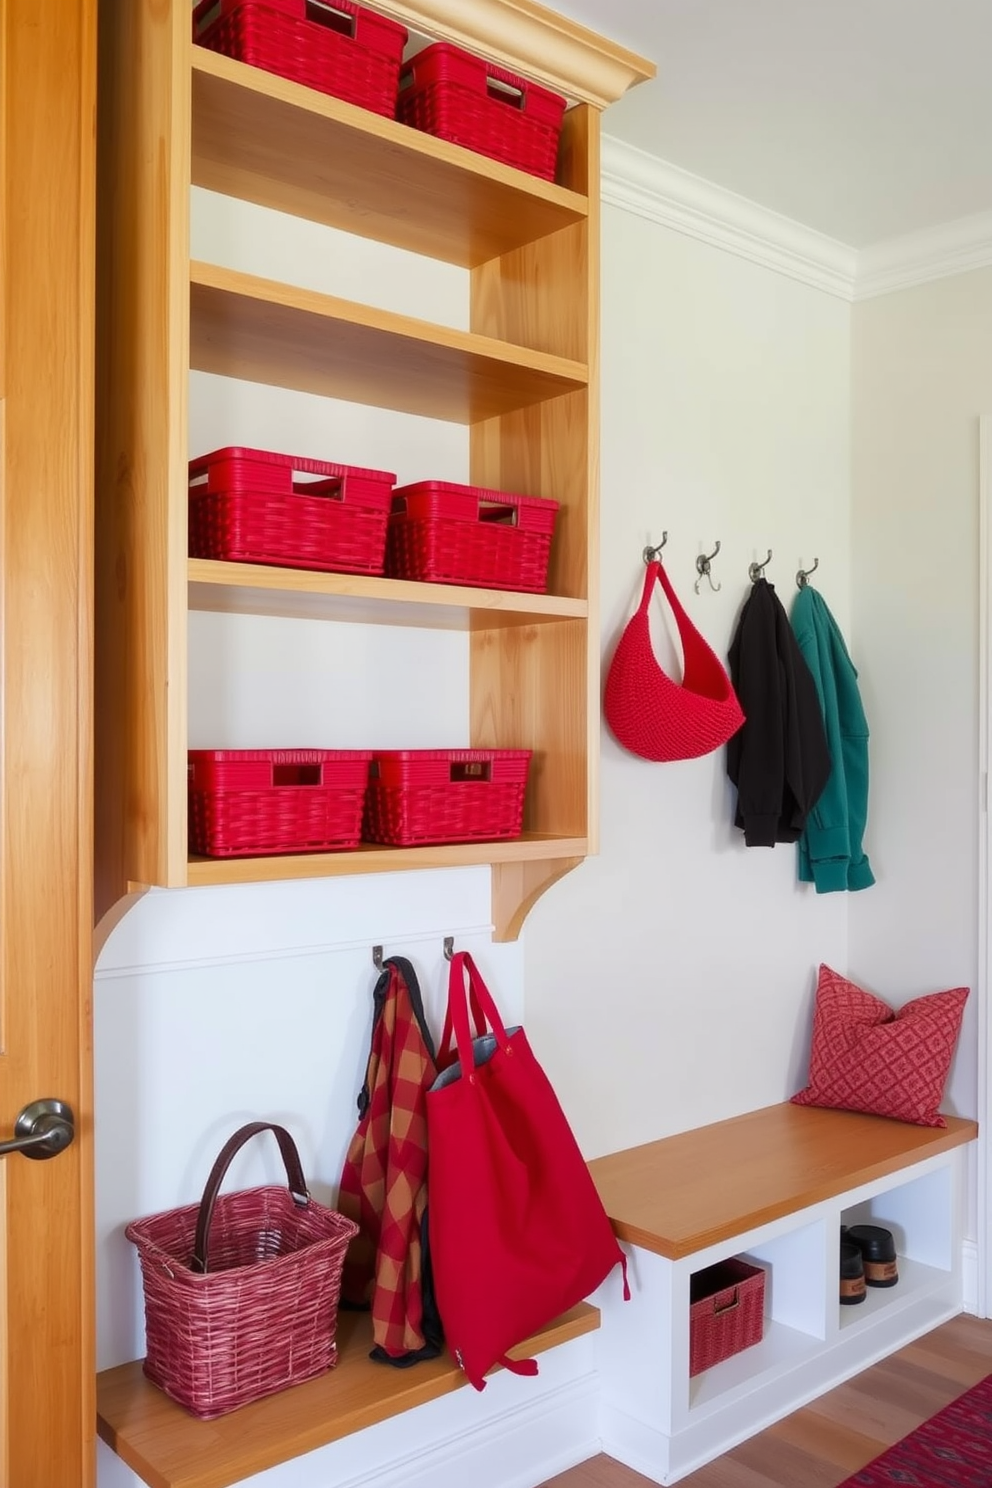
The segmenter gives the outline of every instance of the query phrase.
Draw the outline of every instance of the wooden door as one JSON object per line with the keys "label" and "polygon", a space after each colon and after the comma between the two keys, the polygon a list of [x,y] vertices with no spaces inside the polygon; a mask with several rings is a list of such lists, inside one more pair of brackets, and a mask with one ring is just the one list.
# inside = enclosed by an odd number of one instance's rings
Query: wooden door
{"label": "wooden door", "polygon": [[0,0],[0,677],[0,1141],[10,1138],[18,1111],[38,1098],[56,1097],[73,1108],[77,1138],[67,1150],[44,1162],[11,1153],[0,1160],[0,1488],[90,1488],[94,1481],[93,1211],[90,999],[92,984],[92,757],[93,336],[96,0]]}

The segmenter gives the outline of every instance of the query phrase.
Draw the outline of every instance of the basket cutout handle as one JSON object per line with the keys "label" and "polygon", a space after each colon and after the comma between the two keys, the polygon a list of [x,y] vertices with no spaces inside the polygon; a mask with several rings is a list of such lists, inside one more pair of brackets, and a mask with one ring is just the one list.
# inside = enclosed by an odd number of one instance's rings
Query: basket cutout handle
{"label": "basket cutout handle", "polygon": [[231,1136],[220,1152],[207,1179],[199,1209],[190,1269],[196,1274],[207,1274],[209,1231],[214,1207],[221,1183],[234,1156],[247,1141],[264,1131],[271,1131],[276,1136],[286,1172],[288,1187],[294,1202],[300,1207],[308,1207],[310,1200],[297,1147],[290,1134],[284,1127],[271,1123],[258,1121],[246,1124]]}
{"label": "basket cutout handle", "polygon": [[323,766],[319,763],[291,764],[272,764],[272,786],[277,787],[318,787],[322,785]]}
{"label": "basket cutout handle", "polygon": [[211,3],[199,4],[193,14],[194,41],[198,39],[220,16],[222,9],[222,0],[215,0]]}
{"label": "basket cutout handle", "polygon": [[725,1314],[737,1308],[740,1302],[739,1290],[735,1287],[733,1296],[731,1300],[721,1305],[714,1301],[713,1316],[719,1316]]}
{"label": "basket cutout handle", "polygon": [[451,761],[450,766],[450,779],[451,783],[490,781],[492,772],[492,761]]}
{"label": "basket cutout handle", "polygon": [[526,102],[526,88],[509,74],[487,66],[486,90],[489,98],[520,110],[524,109]]}
{"label": "basket cutout handle", "polygon": [[479,521],[486,524],[513,526],[518,525],[519,513],[516,504],[480,501],[478,513]]}
{"label": "basket cutout handle", "polygon": [[292,491],[296,494],[344,501],[346,478],[342,476],[329,477],[315,477],[306,473],[294,470],[291,474]]}
{"label": "basket cutout handle", "polygon": [[357,23],[357,7],[353,8],[346,0],[338,0],[333,5],[324,0],[306,0],[305,11],[305,18],[351,39],[355,38]]}

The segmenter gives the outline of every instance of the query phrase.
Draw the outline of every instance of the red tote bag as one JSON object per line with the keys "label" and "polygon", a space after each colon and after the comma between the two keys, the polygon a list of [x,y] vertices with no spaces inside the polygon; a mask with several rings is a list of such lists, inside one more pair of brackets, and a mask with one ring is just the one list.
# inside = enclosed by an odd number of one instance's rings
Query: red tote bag
{"label": "red tote bag", "polygon": [[[429,1232],[437,1301],[448,1345],[473,1387],[483,1389],[485,1373],[498,1363],[518,1374],[537,1374],[536,1360],[509,1361],[507,1352],[593,1292],[618,1262],[624,1267],[624,1298],[628,1298],[626,1261],[560,1104],[521,1027],[506,1029],[471,956],[460,952],[452,958],[446,1023],[438,1063],[442,1072],[427,1095]],[[469,1020],[469,998],[477,1034],[473,1040]]]}

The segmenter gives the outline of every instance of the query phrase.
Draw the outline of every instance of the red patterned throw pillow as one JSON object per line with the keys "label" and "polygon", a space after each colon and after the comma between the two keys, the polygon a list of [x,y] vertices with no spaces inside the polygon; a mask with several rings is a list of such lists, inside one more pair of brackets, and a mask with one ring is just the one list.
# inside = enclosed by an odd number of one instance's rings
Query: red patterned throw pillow
{"label": "red patterned throw pillow", "polygon": [[795,1104],[861,1111],[928,1127],[944,1127],[946,1123],[939,1109],[969,989],[960,987],[918,997],[896,1010],[822,964],[819,969],[807,1087],[791,1098]]}

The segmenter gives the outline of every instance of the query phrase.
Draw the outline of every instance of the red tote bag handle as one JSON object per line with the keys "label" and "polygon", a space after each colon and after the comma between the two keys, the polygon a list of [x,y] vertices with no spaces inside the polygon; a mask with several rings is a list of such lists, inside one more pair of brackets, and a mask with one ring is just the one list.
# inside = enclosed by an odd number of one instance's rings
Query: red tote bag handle
{"label": "red tote bag handle", "polygon": [[509,1042],[504,1025],[494,1001],[469,952],[458,952],[452,958],[449,980],[448,1004],[446,1014],[445,1029],[452,1027],[463,1079],[470,1076],[474,1069],[473,1038],[469,1022],[469,1007],[471,1006],[477,1036],[483,1036],[487,1025],[493,1034],[499,1047],[505,1052],[509,1051]]}
{"label": "red tote bag handle", "polygon": [[474,963],[468,953],[460,952],[451,957],[448,997],[442,1033],[438,1048],[437,1067],[439,1071],[449,1066],[458,1055],[452,1019],[452,1005],[457,999],[464,1007],[464,974],[459,985],[462,990],[462,996],[452,995],[455,984],[455,962],[459,957],[468,961],[470,966],[468,991],[469,1005],[476,1037],[482,1037],[487,1029],[486,1017],[481,1006],[477,990],[478,985],[482,986],[492,1007],[492,999]]}

